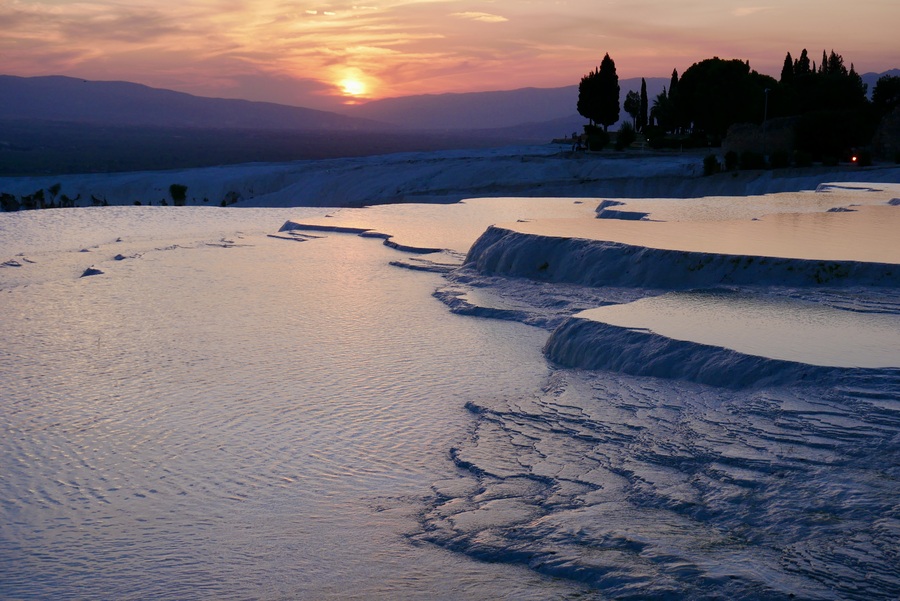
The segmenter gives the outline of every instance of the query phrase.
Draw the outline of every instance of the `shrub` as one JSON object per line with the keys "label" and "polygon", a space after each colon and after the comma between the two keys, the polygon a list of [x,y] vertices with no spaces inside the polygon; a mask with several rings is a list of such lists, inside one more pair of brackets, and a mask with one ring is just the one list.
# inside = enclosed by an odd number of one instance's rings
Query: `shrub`
{"label": "shrub", "polygon": [[221,206],[226,206],[237,202],[243,199],[241,194],[233,190],[226,193],[225,198],[221,202]]}
{"label": "shrub", "polygon": [[605,130],[597,126],[585,125],[584,129],[587,136],[587,146],[590,151],[599,151],[608,145],[610,140],[609,135]]}
{"label": "shrub", "polygon": [[846,155],[851,148],[865,146],[874,134],[874,126],[866,117],[866,110],[843,110],[841,111],[819,111],[803,115],[797,120],[794,131],[796,148],[812,153],[814,160],[830,161]]}
{"label": "shrub", "polygon": [[615,146],[616,150],[622,150],[632,145],[636,139],[636,133],[631,123],[627,121],[623,123],[618,132]]}
{"label": "shrub", "polygon": [[660,140],[665,137],[665,133],[659,126],[651,125],[644,126],[643,132],[648,144],[653,148],[657,148],[656,143]]}
{"label": "shrub", "polygon": [[696,130],[691,132],[684,144],[685,148],[690,148],[719,147],[721,146],[721,140],[713,136],[708,136],[706,133]]}
{"label": "shrub", "polygon": [[857,164],[864,167],[867,166],[871,166],[873,163],[873,159],[871,151],[864,149],[857,153]]}
{"label": "shrub", "polygon": [[812,155],[808,152],[799,150],[794,153],[794,162],[797,167],[811,167],[813,160]]}
{"label": "shrub", "polygon": [[784,150],[775,150],[770,157],[771,167],[774,169],[786,168],[790,166],[790,155],[788,151]]}
{"label": "shrub", "polygon": [[20,204],[18,200],[14,195],[5,192],[0,194],[0,207],[3,211],[7,212],[11,212],[18,211],[20,207]]}
{"label": "shrub", "polygon": [[743,170],[766,169],[765,157],[761,153],[748,150],[741,153],[740,158],[740,168]]}
{"label": "shrub", "polygon": [[169,186],[169,190],[174,206],[185,206],[187,186],[180,184],[173,184]]}
{"label": "shrub", "polygon": [[710,176],[720,171],[720,165],[717,158],[715,154],[710,154],[703,158],[703,172],[705,176]]}
{"label": "shrub", "polygon": [[729,150],[724,156],[725,168],[728,171],[733,171],[737,169],[739,164],[739,157],[737,152],[733,150]]}
{"label": "shrub", "polygon": [[61,183],[57,182],[46,189],[50,194],[51,202],[55,202],[55,200],[61,189]]}

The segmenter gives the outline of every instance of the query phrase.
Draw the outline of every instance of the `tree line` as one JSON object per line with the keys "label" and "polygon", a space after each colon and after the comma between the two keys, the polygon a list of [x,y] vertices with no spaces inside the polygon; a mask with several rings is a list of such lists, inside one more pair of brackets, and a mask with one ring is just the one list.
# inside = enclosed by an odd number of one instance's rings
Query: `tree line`
{"label": "tree line", "polygon": [[[73,198],[61,193],[62,184],[57,182],[45,189],[38,189],[34,193],[20,196],[6,192],[0,192],[0,211],[7,212],[13,212],[21,210],[27,210],[61,208],[74,208],[79,206],[80,193]],[[173,206],[185,206],[187,202],[187,185],[174,183],[168,189]],[[218,206],[225,207],[243,199],[242,194],[232,190],[225,194]],[[91,193],[89,206],[97,207],[110,206],[104,195],[98,197]],[[158,206],[168,206],[169,202],[164,197],[158,201]],[[132,204],[140,206],[144,203],[140,200],[135,200]],[[201,202],[205,204],[211,201],[207,198],[203,198]],[[150,200],[147,205],[152,206],[154,201]]]}
{"label": "tree line", "polygon": [[[852,149],[869,146],[879,123],[900,104],[900,77],[885,75],[879,79],[869,100],[866,86],[852,63],[847,67],[842,56],[834,51],[823,53],[818,66],[804,49],[796,60],[787,52],[779,80],[752,70],[748,60],[711,58],[693,64],[680,76],[674,69],[669,83],[651,102],[646,93],[646,83],[643,78],[640,93],[631,91],[626,95],[623,107],[632,120],[623,125],[627,135],[634,131],[643,133],[651,146],[662,147],[674,144],[697,147],[719,146],[731,126],[738,123],[764,124],[774,119],[785,120],[793,130],[795,151],[809,154],[815,160],[838,157]],[[603,140],[609,127],[619,121],[620,111],[618,78],[614,62],[607,52],[598,68],[582,77],[579,87],[577,111],[589,121],[585,133]]]}

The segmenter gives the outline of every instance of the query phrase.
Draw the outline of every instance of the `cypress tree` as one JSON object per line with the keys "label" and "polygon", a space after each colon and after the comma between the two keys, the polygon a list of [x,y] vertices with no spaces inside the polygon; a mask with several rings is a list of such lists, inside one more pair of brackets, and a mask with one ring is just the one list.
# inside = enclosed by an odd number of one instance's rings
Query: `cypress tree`
{"label": "cypress tree", "polygon": [[676,132],[685,126],[684,119],[684,109],[681,102],[679,90],[679,79],[677,69],[673,69],[667,93],[669,117],[671,121],[671,126]]}
{"label": "cypress tree", "polygon": [[670,83],[668,89],[668,96],[670,99],[678,93],[678,76],[677,69],[673,69],[673,71],[670,79]]}
{"label": "cypress tree", "polygon": [[626,96],[623,107],[628,114],[632,117],[632,129],[636,131],[637,129],[637,124],[640,113],[640,96],[638,92],[633,91],[629,91]]}
{"label": "cypress tree", "polygon": [[598,86],[599,102],[598,107],[600,111],[598,122],[604,126],[604,129],[608,131],[608,127],[618,121],[620,109],[619,98],[620,89],[614,61],[610,57],[607,52],[601,62],[598,74]]}
{"label": "cypress tree", "polygon": [[804,48],[801,53],[800,57],[795,64],[794,74],[796,78],[799,78],[810,74],[814,69],[811,68],[807,50]]}
{"label": "cypress tree", "polygon": [[643,131],[647,124],[648,118],[648,100],[646,82],[644,78],[642,78],[640,97],[640,111],[638,123],[639,127],[639,131]]}
{"label": "cypress tree", "polygon": [[584,117],[588,119],[592,126],[595,120],[596,114],[593,104],[593,100],[595,96],[595,84],[597,73],[596,67],[594,71],[583,76],[579,84],[577,106],[577,112]]}
{"label": "cypress tree", "polygon": [[790,52],[787,52],[783,65],[780,77],[780,83],[786,85],[792,85],[794,77],[794,64]]}

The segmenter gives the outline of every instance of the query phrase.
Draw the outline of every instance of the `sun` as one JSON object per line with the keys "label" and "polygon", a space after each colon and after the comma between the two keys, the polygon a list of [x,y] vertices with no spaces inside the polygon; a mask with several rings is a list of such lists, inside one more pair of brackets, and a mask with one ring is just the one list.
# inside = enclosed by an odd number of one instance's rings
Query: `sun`
{"label": "sun", "polygon": [[348,96],[358,97],[363,95],[367,92],[367,87],[363,82],[358,79],[352,78],[345,78],[339,82],[343,93]]}

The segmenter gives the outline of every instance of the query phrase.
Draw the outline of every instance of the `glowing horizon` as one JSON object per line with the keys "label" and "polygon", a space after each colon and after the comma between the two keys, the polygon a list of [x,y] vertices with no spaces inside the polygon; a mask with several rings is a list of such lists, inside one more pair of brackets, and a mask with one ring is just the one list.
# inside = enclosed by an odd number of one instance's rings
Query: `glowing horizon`
{"label": "glowing horizon", "polygon": [[894,42],[894,25],[900,21],[900,4],[894,0],[825,4],[803,0],[761,6],[732,0],[690,0],[677,6],[657,0],[608,1],[601,7],[589,0],[393,0],[357,5],[334,1],[288,3],[277,1],[212,0],[206,1],[139,0],[128,4],[107,0],[0,0],[0,19],[7,24],[0,39],[0,52],[7,75],[66,75],[98,80],[125,80],[202,95],[243,98],[330,109],[370,99],[418,94],[575,85],[608,52],[615,61],[619,77],[668,77],[675,68],[681,73],[694,62],[715,56],[748,60],[755,70],[777,77],[787,51],[796,58],[804,47],[816,61],[823,51],[837,51],[861,73],[900,67],[900,46]]}

